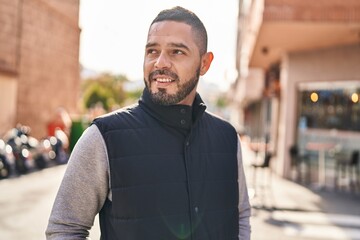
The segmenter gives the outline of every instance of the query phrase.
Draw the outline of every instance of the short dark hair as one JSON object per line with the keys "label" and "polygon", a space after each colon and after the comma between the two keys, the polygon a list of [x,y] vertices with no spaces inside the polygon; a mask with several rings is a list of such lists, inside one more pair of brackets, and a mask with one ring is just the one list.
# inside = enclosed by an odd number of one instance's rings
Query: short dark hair
{"label": "short dark hair", "polygon": [[150,27],[155,23],[163,21],[172,21],[181,22],[187,24],[191,26],[194,33],[196,43],[198,46],[200,54],[201,55],[205,54],[207,51],[207,42],[208,42],[206,29],[204,25],[197,15],[189,10],[179,6],[176,6],[176,7],[169,9],[164,10],[160,12],[152,22],[150,26]]}

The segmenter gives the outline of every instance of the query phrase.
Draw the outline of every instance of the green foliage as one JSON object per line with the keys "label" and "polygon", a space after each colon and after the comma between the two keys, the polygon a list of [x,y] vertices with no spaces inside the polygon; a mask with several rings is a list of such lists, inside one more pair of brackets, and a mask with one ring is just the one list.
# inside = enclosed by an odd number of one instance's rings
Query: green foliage
{"label": "green foliage", "polygon": [[127,98],[131,100],[134,100],[139,99],[143,91],[143,89],[137,89],[139,90],[130,91],[126,93]]}
{"label": "green foliage", "polygon": [[227,101],[226,96],[223,96],[221,95],[217,98],[216,103],[216,107],[221,108],[226,108],[228,104],[228,99]]}
{"label": "green foliage", "polygon": [[90,78],[83,81],[82,87],[83,97],[82,95],[83,104],[86,109],[89,109],[100,103],[107,112],[116,106],[122,106],[127,96],[123,86],[126,81],[128,81],[126,77],[122,75],[113,75],[105,73],[94,78]]}

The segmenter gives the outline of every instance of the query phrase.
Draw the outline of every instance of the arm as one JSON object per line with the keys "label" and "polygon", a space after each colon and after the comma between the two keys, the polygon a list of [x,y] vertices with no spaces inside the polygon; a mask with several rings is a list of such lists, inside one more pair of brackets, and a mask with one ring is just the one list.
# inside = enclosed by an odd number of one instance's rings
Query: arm
{"label": "arm", "polygon": [[66,171],[55,200],[46,232],[47,239],[85,239],[89,236],[89,231],[93,224],[95,217],[101,209],[109,193],[108,162],[106,148],[104,141],[101,134],[96,126],[92,124],[84,133],[78,141],[70,156]]}
{"label": "arm", "polygon": [[246,183],[245,175],[243,167],[242,158],[242,153],[241,149],[240,140],[238,140],[238,151],[237,155],[238,161],[238,173],[239,195],[239,240],[250,240],[251,230],[250,221],[249,221],[251,214],[251,209],[249,201],[248,193]]}

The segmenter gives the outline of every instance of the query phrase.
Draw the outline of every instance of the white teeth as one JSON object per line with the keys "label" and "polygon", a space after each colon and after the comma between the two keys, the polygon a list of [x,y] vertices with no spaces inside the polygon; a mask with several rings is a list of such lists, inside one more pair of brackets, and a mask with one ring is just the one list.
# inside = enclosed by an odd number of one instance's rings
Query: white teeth
{"label": "white teeth", "polygon": [[172,82],[172,80],[167,78],[159,78],[155,80],[158,82],[167,83]]}

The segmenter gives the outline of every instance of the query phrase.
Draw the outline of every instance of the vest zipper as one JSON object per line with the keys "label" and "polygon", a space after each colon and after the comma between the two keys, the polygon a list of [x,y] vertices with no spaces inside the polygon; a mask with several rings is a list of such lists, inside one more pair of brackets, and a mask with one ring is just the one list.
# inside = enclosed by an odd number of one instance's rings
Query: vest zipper
{"label": "vest zipper", "polygon": [[192,199],[191,187],[189,169],[188,162],[190,157],[189,156],[189,152],[190,142],[191,130],[190,133],[186,139],[185,141],[184,150],[184,161],[186,173],[186,181],[188,196],[189,208],[190,226],[190,240],[194,239],[193,238],[193,215],[192,210],[193,206]]}
{"label": "vest zipper", "polygon": [[[187,188],[189,199],[188,198],[189,203],[190,229],[190,240],[191,240],[195,239],[194,232],[194,227],[193,222],[195,217],[194,216],[193,211],[194,205],[193,207],[193,202],[191,190],[190,176],[188,167],[188,161],[190,160],[189,151],[190,143],[190,139],[192,135],[193,128],[197,125],[203,112],[201,114],[196,116],[194,121],[191,126],[190,131],[187,137],[186,138],[184,148],[184,161],[186,173],[187,183]],[[198,209],[196,209],[197,213]]]}

